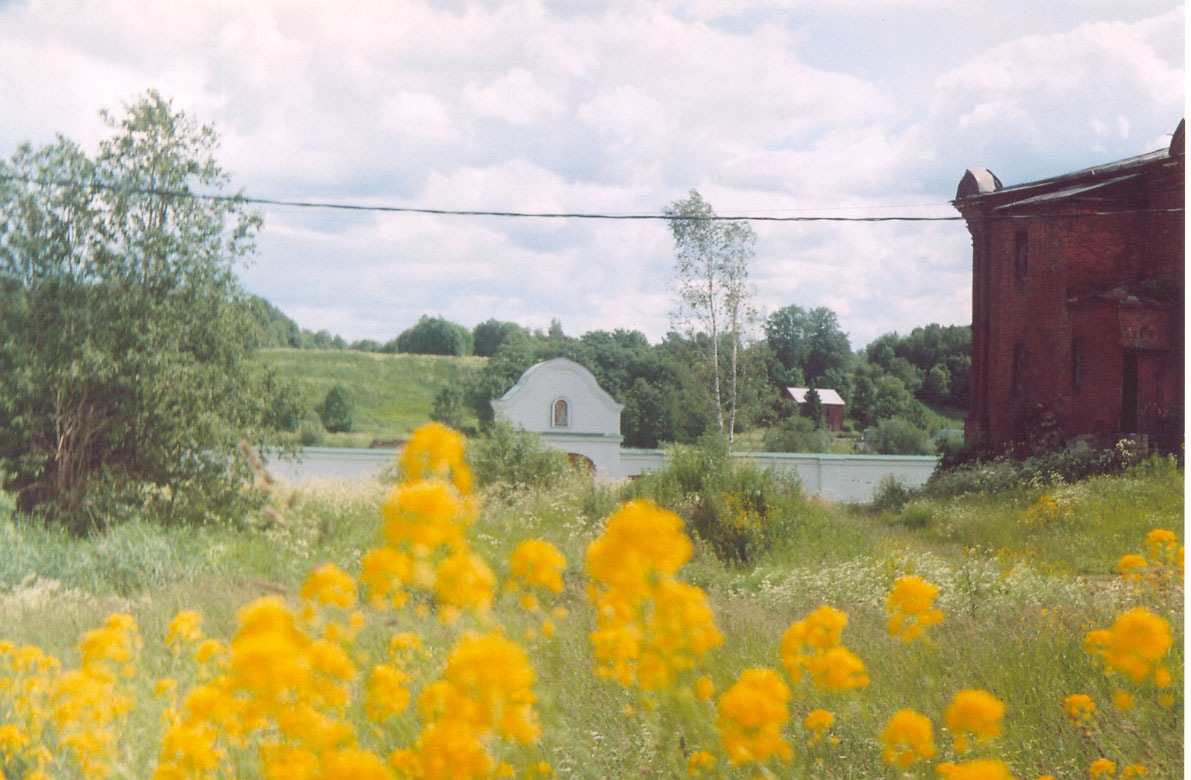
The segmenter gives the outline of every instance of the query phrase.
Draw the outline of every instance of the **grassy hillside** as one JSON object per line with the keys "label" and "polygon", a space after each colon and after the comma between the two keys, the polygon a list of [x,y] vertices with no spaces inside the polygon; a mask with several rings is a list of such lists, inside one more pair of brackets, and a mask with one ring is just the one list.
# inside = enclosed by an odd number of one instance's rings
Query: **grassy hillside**
{"label": "grassy hillside", "polygon": [[261,351],[255,359],[262,365],[270,367],[300,391],[304,413],[315,416],[328,391],[337,383],[348,389],[353,407],[353,433],[328,436],[326,444],[342,446],[367,446],[374,439],[390,440],[402,438],[429,420],[434,398],[442,386],[463,381],[483,367],[487,358],[398,354],[392,355],[340,350],[304,350],[276,348]]}

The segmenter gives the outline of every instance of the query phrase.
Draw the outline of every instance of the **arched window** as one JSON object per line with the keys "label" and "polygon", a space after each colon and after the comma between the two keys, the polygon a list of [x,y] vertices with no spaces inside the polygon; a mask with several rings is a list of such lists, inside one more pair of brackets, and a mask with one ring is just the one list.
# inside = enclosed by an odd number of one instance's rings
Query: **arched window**
{"label": "arched window", "polygon": [[551,416],[551,423],[552,427],[569,427],[569,404],[565,399],[559,398],[554,401],[552,405]]}

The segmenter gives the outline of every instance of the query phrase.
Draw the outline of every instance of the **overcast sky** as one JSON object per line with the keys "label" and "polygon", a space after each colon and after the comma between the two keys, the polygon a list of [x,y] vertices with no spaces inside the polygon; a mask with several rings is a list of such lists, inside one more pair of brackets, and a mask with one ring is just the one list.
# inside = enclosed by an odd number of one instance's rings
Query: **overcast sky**
{"label": "overcast sky", "polygon": [[[1168,0],[718,0],[507,2],[397,2],[117,0],[88,2],[0,0],[0,156],[9,157],[20,142],[47,143],[59,132],[93,150],[104,131],[99,109],[118,110],[151,87],[222,134],[220,162],[249,197],[456,210],[656,214],[694,188],[723,216],[957,216],[948,203],[966,167],[989,167],[1006,185],[1025,182],[1162,148],[1184,114],[1184,5]],[[598,329],[638,329],[655,342],[667,333],[674,297],[673,244],[665,222],[520,219],[267,208],[255,262],[241,274],[245,287],[276,304],[304,328],[387,341],[428,313],[471,327],[491,317],[545,330],[556,319],[571,336]],[[885,332],[970,322],[970,240],[962,222],[753,222],[758,239],[752,277],[763,313],[789,305],[832,308],[857,349]]]}

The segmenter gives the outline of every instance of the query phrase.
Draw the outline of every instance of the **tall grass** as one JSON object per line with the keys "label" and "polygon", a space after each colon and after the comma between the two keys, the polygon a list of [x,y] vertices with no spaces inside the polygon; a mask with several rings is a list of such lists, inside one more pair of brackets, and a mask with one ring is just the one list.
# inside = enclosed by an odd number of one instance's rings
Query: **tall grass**
{"label": "tall grass", "polygon": [[[1129,582],[1113,571],[1122,555],[1144,551],[1145,534],[1156,527],[1182,531],[1183,475],[1173,462],[1160,460],[1111,476],[1060,485],[1029,485],[985,495],[918,497],[883,512],[804,499],[784,506],[786,535],[748,564],[722,562],[700,539],[680,577],[706,591],[725,642],[710,654],[706,671],[721,694],[749,667],[779,668],[782,632],[824,603],[847,612],[846,643],[865,663],[871,684],[861,690],[831,693],[797,685],[784,735],[795,744],[793,764],[769,767],[780,776],[862,778],[902,776],[882,762],[878,736],[892,712],[911,707],[934,720],[942,758],[954,759],[942,715],[954,692],[969,687],[991,692],[1007,706],[1003,732],[987,750],[1021,777],[1085,778],[1097,757],[1146,767],[1151,779],[1183,776],[1183,583]],[[152,678],[165,676],[174,662],[163,640],[170,620],[183,608],[200,611],[209,636],[231,637],[239,607],[264,594],[281,594],[293,601],[309,572],[324,561],[358,572],[360,555],[380,542],[378,510],[388,487],[355,483],[326,483],[277,493],[274,516],[257,517],[251,530],[127,524],[94,539],[77,539],[0,510],[0,638],[37,645],[69,664],[78,662],[77,641],[111,612],[129,612],[145,640],[138,694],[151,703]],[[484,510],[469,534],[473,548],[503,576],[509,555],[523,538],[552,542],[568,559],[560,601],[569,611],[551,639],[539,636],[531,642],[542,735],[526,755],[549,762],[556,777],[687,777],[689,754],[698,749],[718,750],[713,704],[688,700],[649,710],[635,691],[595,677],[588,636],[596,623],[587,601],[586,552],[621,497],[620,489],[573,474],[547,490],[496,485],[482,496]],[[1176,671],[1176,702],[1166,708],[1140,692],[1130,710],[1110,703],[1120,684],[1100,671],[1082,645],[1085,635],[1136,605],[1168,618],[1176,637],[1165,664]],[[902,642],[886,632],[885,598],[896,578],[913,574],[936,585],[945,619],[918,642]],[[148,704],[128,723],[122,773],[147,778],[157,758],[152,745],[156,711]],[[1085,693],[1098,703],[1097,723],[1090,737],[1068,723],[1061,706],[1065,695]],[[410,617],[390,630],[419,626],[428,645],[428,665],[441,665],[452,638],[449,628]],[[809,746],[800,720],[818,706],[835,713],[831,741]],[[534,628],[534,620],[500,601],[495,619],[514,637]],[[756,768],[733,770],[721,756],[713,775],[752,778]],[[934,776],[921,766],[913,777]]]}

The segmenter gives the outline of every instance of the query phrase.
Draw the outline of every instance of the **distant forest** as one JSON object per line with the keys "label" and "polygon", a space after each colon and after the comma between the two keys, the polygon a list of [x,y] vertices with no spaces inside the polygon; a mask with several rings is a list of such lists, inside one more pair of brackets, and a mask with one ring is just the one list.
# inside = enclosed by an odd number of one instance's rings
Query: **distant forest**
{"label": "distant forest", "polygon": [[[826,451],[831,440],[813,409],[809,418],[783,393],[786,386],[836,390],[847,403],[846,433],[877,429],[890,433],[900,430],[915,443],[889,449],[932,451],[925,438],[962,418],[968,402],[970,358],[970,327],[928,324],[903,335],[889,332],[855,352],[831,309],[790,305],[765,318],[759,338],[748,344],[742,357],[744,370],[739,430],[764,429],[766,448],[791,451]],[[666,442],[691,443],[714,426],[714,410],[706,379],[707,369],[697,336],[671,333],[654,345],[640,331],[592,331],[577,337],[566,335],[556,320],[546,332],[492,319],[468,328],[440,317],[425,316],[389,341],[362,340],[349,343],[337,335],[304,329],[263,298],[253,297],[248,302],[262,334],[262,347],[486,357],[490,359],[469,386],[443,388],[435,402],[435,418],[458,426],[469,407],[484,425],[492,419],[490,400],[504,394],[528,367],[547,358],[567,357],[589,368],[604,389],[623,405],[622,426],[625,446],[650,448]]]}

